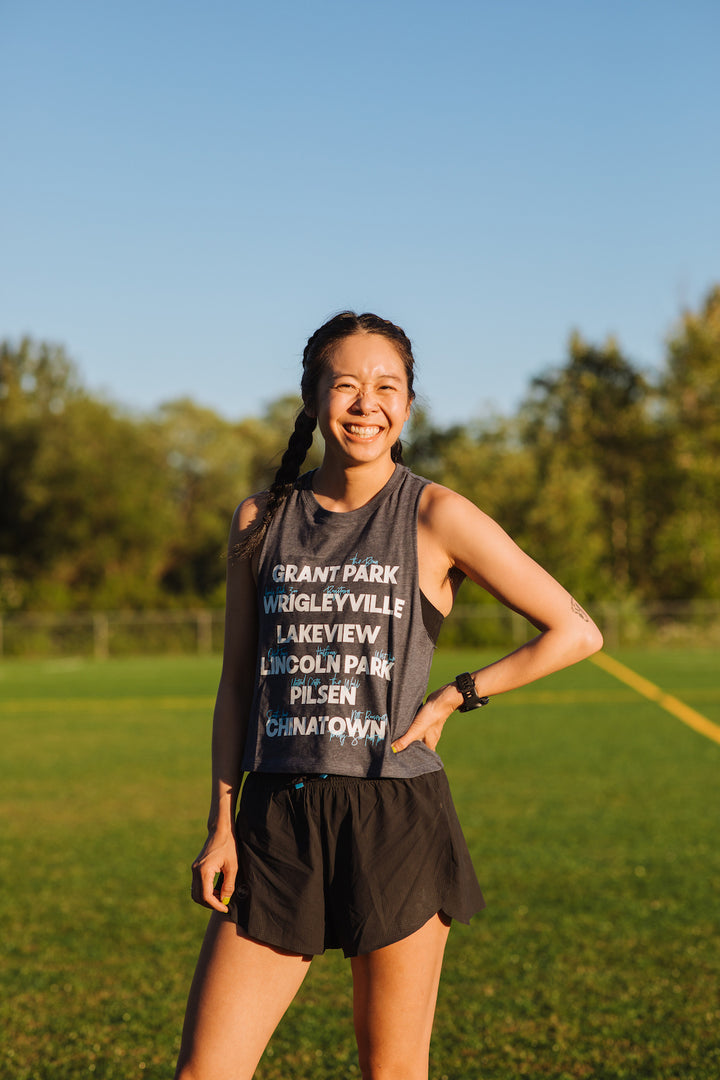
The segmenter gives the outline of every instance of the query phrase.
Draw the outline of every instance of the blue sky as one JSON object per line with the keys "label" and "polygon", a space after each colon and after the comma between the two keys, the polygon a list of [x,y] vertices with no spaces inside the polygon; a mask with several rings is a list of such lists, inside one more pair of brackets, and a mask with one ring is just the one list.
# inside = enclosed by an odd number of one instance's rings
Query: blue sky
{"label": "blue sky", "polygon": [[373,310],[402,324],[415,344],[421,400],[440,424],[514,409],[533,375],[563,360],[572,327],[595,343],[613,333],[634,362],[653,369],[662,363],[664,340],[683,307],[697,307],[720,275],[719,5],[716,0],[562,0],[291,2],[244,3],[125,0],[122,4],[0,1],[0,119],[3,145],[0,281],[0,337],[30,336],[64,344],[90,388],[139,410],[185,394],[233,418],[256,414],[274,397],[296,390],[304,340],[328,315],[340,309]]}

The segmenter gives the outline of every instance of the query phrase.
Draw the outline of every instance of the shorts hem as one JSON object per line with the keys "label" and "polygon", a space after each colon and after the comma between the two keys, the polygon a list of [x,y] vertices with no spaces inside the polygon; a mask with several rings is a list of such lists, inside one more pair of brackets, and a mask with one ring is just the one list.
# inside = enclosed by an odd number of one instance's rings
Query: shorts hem
{"label": "shorts hem", "polygon": [[449,910],[453,905],[440,905],[402,929],[388,933],[387,940],[383,939],[379,944],[364,944],[360,942],[356,946],[333,942],[321,946],[315,943],[310,947],[305,947],[271,932],[267,933],[263,930],[253,933],[246,924],[247,920],[242,920],[234,904],[230,903],[227,918],[251,940],[298,955],[309,956],[319,956],[330,950],[342,950],[345,958],[349,959],[368,954],[403,940],[419,930],[436,914],[441,914],[450,920],[469,925],[472,918],[486,908],[485,902],[482,898],[472,911],[455,915]]}

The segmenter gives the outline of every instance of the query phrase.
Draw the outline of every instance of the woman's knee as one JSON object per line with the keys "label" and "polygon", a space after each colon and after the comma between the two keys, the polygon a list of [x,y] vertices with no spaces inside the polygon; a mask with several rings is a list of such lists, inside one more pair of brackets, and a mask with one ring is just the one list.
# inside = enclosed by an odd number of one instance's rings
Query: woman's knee
{"label": "woman's knee", "polygon": [[362,1080],[428,1080],[429,1060],[427,1055],[408,1059],[404,1055],[402,1059],[386,1055],[378,1055],[364,1056],[360,1053],[359,1060]]}

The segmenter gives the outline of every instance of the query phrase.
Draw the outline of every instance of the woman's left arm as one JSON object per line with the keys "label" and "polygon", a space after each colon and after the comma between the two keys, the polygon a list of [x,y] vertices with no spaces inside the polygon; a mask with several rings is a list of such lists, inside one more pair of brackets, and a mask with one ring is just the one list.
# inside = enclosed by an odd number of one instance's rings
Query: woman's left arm
{"label": "woman's left arm", "polygon": [[[451,490],[433,484],[424,502],[419,529],[424,530],[426,551],[429,542],[440,565],[460,570],[511,609],[521,614],[539,630],[539,635],[501,659],[472,673],[478,696],[492,697],[524,685],[588,657],[603,646],[602,634],[590,617],[570,594],[548,573],[518,547],[499,525],[470,502]],[[422,740],[434,750],[447,719],[463,700],[453,682],[432,692],[405,734],[393,743],[394,752],[403,751],[411,742]]]}

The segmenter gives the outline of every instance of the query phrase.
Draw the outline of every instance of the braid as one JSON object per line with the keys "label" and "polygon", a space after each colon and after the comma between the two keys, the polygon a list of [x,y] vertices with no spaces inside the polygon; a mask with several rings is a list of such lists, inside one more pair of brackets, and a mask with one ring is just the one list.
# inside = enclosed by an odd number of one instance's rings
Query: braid
{"label": "braid", "polygon": [[260,545],[276,512],[291,492],[294,482],[298,478],[302,464],[312,443],[316,420],[308,415],[303,409],[296,418],[295,425],[269,491],[264,513],[260,521],[243,540],[234,545],[230,559],[231,563],[251,557]]}
{"label": "braid", "polygon": [[303,370],[300,387],[303,401],[307,403],[315,398],[319,376],[323,366],[324,355],[330,345],[334,344],[334,338],[330,330],[331,324],[344,318],[346,313],[342,313],[339,317],[320,327],[310,336],[304,349],[302,362]]}

